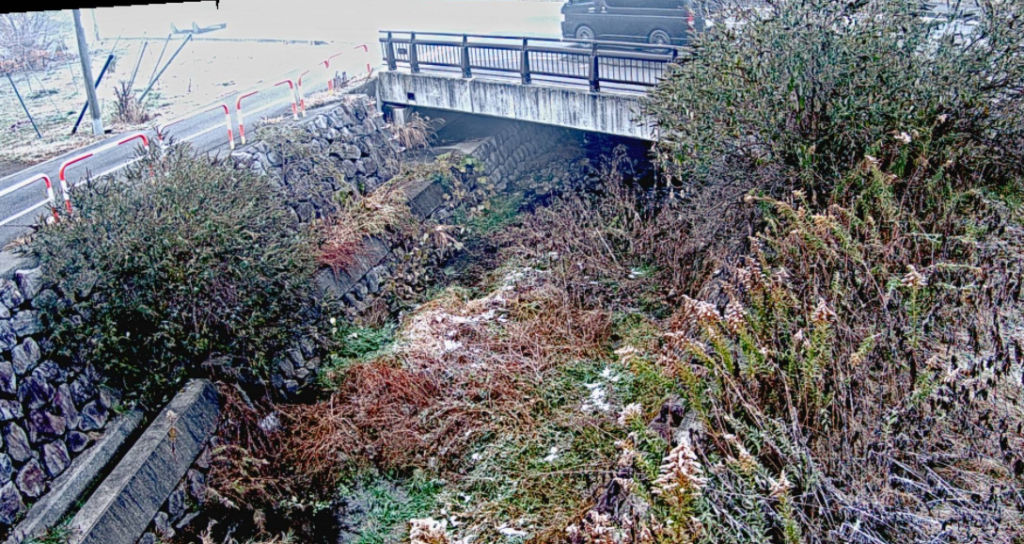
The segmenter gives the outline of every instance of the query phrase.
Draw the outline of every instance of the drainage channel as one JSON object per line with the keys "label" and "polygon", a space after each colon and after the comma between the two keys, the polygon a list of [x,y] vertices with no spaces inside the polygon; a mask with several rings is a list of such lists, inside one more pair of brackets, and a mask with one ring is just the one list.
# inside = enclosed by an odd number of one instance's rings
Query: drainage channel
{"label": "drainage channel", "polygon": [[121,417],[87,453],[75,459],[67,472],[54,482],[50,492],[31,507],[25,518],[13,530],[4,544],[17,544],[59,537],[67,544],[134,544],[144,532],[174,489],[182,480],[216,427],[219,416],[219,399],[216,387],[208,380],[194,380],[181,389],[166,407],[146,425],[144,413],[136,408]]}

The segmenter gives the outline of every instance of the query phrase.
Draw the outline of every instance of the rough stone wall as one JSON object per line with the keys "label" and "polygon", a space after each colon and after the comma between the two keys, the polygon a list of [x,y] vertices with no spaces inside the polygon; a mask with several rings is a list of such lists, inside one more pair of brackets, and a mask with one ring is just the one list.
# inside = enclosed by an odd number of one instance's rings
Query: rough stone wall
{"label": "rough stone wall", "polygon": [[[337,212],[345,199],[353,195],[365,195],[397,174],[400,148],[372,100],[367,95],[344,95],[337,101],[309,111],[307,118],[279,126],[270,125],[258,128],[253,135],[254,142],[231,155],[237,168],[250,168],[259,173],[268,175],[271,181],[282,190],[287,205],[294,215],[295,223],[302,225],[329,218]],[[321,361],[311,342],[299,339],[292,348],[279,355],[273,365],[271,384],[282,398],[289,398],[315,379]]]}
{"label": "rough stone wall", "polygon": [[[583,150],[582,136],[578,132],[542,125],[519,123],[502,130],[472,150],[470,155],[484,163],[484,171],[468,177],[459,198],[446,198],[444,193],[420,189],[413,197],[413,208],[420,220],[447,223],[458,208],[473,208],[489,197],[516,191],[529,192],[531,197],[543,196],[557,188],[562,188],[596,179]],[[446,258],[422,244],[395,244],[376,238],[366,240],[360,257],[351,268],[336,273],[324,270],[319,281],[335,290],[352,315],[363,314],[386,292],[420,292],[434,281]],[[423,202],[415,206],[415,200]]]}
{"label": "rough stone wall", "polygon": [[66,470],[72,459],[87,449],[107,423],[117,399],[113,392],[100,386],[100,375],[92,365],[62,367],[49,360],[42,360],[42,354],[47,352],[47,339],[39,337],[42,330],[37,311],[41,302],[58,296],[53,290],[43,287],[39,268],[15,271],[14,280],[0,279],[0,349],[3,353],[0,363],[0,535],[5,534],[32,502],[47,492],[50,482]]}
{"label": "rough stone wall", "polygon": [[258,172],[269,174],[272,181],[284,191],[287,204],[294,213],[296,221],[301,224],[328,217],[339,209],[339,200],[352,193],[366,194],[397,174],[399,148],[388,126],[367,95],[345,95],[338,102],[310,111],[308,118],[286,125],[292,132],[283,132],[281,137],[260,140],[262,136],[272,134],[273,127],[258,129],[255,136],[256,142],[234,154],[235,161]]}

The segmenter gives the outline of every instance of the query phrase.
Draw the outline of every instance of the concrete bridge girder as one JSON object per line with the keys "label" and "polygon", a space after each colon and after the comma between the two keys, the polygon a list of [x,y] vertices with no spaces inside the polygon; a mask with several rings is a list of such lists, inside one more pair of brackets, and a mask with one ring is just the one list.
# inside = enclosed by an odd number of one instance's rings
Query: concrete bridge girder
{"label": "concrete bridge girder", "polygon": [[591,92],[587,89],[532,84],[526,85],[510,82],[477,78],[465,78],[434,74],[416,74],[385,70],[379,74],[378,90],[381,101],[392,105],[425,107],[532,122],[574,129],[652,141],[656,139],[653,123],[642,115],[640,105],[642,95],[638,93]]}

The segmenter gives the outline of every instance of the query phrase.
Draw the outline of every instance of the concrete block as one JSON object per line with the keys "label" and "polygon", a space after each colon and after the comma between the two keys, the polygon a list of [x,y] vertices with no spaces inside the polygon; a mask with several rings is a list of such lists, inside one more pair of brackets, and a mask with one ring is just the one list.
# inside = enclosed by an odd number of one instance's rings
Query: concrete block
{"label": "concrete block", "polygon": [[409,207],[415,216],[422,220],[428,218],[440,207],[445,203],[444,196],[446,192],[445,188],[440,183],[429,180],[417,180],[410,183],[404,187]]}
{"label": "concrete block", "polygon": [[68,544],[134,544],[143,533],[168,497],[179,484],[215,429],[219,418],[219,395],[214,385],[206,380],[194,380],[181,390],[149,427],[71,521],[70,528],[72,535]]}
{"label": "concrete block", "polygon": [[0,254],[0,278],[9,279],[14,279],[16,270],[30,269],[38,266],[39,260],[37,255],[31,254],[19,254],[12,251],[2,251]]}
{"label": "concrete block", "polygon": [[143,417],[142,411],[137,409],[123,416],[108,426],[103,435],[89,450],[75,459],[67,471],[51,483],[51,490],[32,506],[23,521],[14,528],[4,544],[16,544],[43,536],[49,528],[55,526],[75,505],[78,500],[90,485],[106,468],[123,448],[139,426]]}

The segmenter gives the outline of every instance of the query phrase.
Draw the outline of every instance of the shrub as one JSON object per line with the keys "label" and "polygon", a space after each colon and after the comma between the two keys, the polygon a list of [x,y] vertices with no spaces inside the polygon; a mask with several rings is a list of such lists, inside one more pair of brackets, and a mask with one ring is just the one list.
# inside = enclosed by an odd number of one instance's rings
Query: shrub
{"label": "shrub", "polygon": [[315,256],[312,240],[293,225],[268,179],[192,156],[187,146],[176,147],[166,158],[145,158],[128,170],[127,181],[85,185],[74,190],[74,219],[43,227],[32,245],[40,257],[45,280],[54,283],[63,297],[42,308],[58,354],[75,362],[87,361],[107,368],[106,377],[127,392],[151,400],[185,378],[201,372],[200,364],[213,357],[226,356],[246,363],[237,369],[247,376],[264,375],[268,359],[299,335],[308,332],[318,310],[312,291]]}
{"label": "shrub", "polygon": [[121,80],[118,85],[114,90],[116,99],[114,117],[115,121],[129,125],[136,125],[145,123],[151,120],[152,116],[146,109],[145,105],[139,102],[137,97],[129,86],[128,82]]}
{"label": "shrub", "polygon": [[660,363],[687,386],[682,390],[704,427],[692,451],[678,444],[663,466],[701,475],[698,485],[657,494],[657,481],[647,484],[658,523],[650,524],[655,537],[672,542],[851,542],[1019,541],[1021,492],[1020,411],[1011,408],[1020,394],[1021,178],[1021,89],[1024,3],[981,3],[972,33],[957,35],[945,30],[968,21],[953,8],[949,17],[923,20],[917,2],[782,0],[760,11],[734,11],[744,25],[708,34],[647,101],[663,131],[660,159],[693,210],[679,209],[689,247],[658,264],[674,269],[700,264],[682,285],[686,297],[667,327]]}
{"label": "shrub", "polygon": [[[949,178],[995,187],[1020,177],[1024,150],[1024,115],[1018,93],[1024,82],[1024,58],[1018,53],[1024,42],[1024,27],[1018,23],[1024,9],[1020,2],[981,2],[975,18],[963,13],[957,2],[949,6],[948,14],[922,18],[920,2],[905,0],[868,0],[848,3],[829,0],[787,0],[768,3],[758,10],[730,6],[725,13],[743,24],[717,27],[697,41],[694,52],[668,71],[665,81],[646,99],[646,110],[655,117],[662,135],[657,151],[668,178],[693,204],[687,216],[691,246],[680,262],[684,264],[736,248],[751,232],[745,229],[757,218],[739,199],[754,187],[780,198],[795,189],[804,190],[818,206],[845,174],[884,144],[914,141],[893,163],[897,176],[927,160],[930,173],[943,169]],[[698,268],[696,278],[714,269],[714,262]]]}

